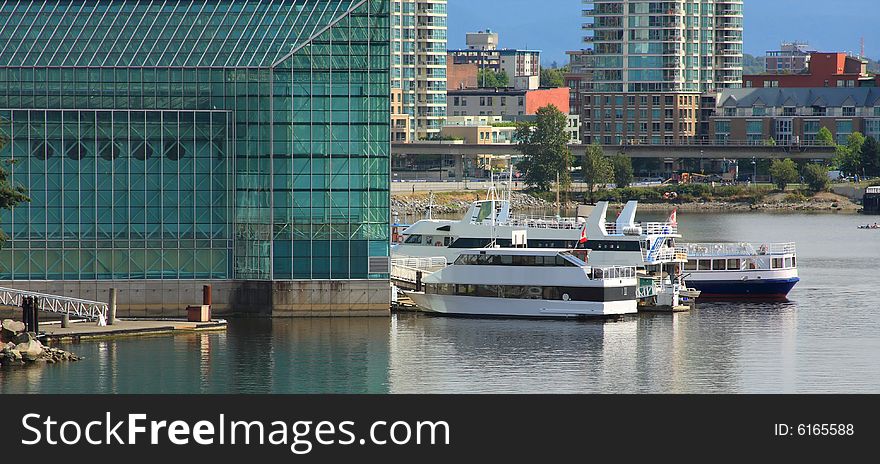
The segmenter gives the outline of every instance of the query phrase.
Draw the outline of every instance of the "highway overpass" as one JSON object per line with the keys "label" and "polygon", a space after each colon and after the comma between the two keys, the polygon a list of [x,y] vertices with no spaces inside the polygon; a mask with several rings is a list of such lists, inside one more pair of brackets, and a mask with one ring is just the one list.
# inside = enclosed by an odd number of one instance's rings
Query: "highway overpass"
{"label": "highway overpass", "polygon": [[[602,146],[608,156],[620,154],[634,158],[683,159],[719,159],[785,158],[810,160],[829,159],[835,155],[835,147],[812,145],[789,145],[769,146],[731,143],[722,145],[712,144],[666,145],[620,145]],[[408,143],[392,143],[392,155],[462,155],[466,156],[489,155],[503,156],[520,154],[512,144],[469,144],[434,142]],[[571,152],[578,157],[582,157],[586,149],[587,145],[570,145]]]}

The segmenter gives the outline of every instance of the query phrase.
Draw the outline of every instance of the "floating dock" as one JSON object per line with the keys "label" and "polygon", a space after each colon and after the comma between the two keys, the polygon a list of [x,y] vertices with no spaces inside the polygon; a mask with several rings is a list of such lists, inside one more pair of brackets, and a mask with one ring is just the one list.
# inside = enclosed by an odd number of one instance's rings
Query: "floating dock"
{"label": "floating dock", "polygon": [[131,319],[123,320],[117,319],[113,325],[98,326],[94,321],[71,322],[67,327],[62,327],[60,323],[45,323],[40,326],[41,331],[40,338],[48,342],[57,341],[75,341],[83,339],[104,338],[114,338],[118,337],[186,333],[219,330],[227,330],[227,321],[223,319],[218,319],[205,322],[191,322],[183,320],[163,320]]}

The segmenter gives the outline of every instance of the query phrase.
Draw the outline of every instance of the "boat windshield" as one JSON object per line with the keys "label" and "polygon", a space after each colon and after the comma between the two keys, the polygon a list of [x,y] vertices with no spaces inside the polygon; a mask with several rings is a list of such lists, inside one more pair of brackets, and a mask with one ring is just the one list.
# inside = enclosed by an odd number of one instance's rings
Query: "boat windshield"
{"label": "boat windshield", "polygon": [[[586,266],[587,264],[585,259],[587,255],[584,253],[579,253],[583,258],[580,257],[569,251],[559,253],[560,257],[566,258],[575,264],[579,266]],[[583,250],[577,250],[580,251],[585,251]]]}

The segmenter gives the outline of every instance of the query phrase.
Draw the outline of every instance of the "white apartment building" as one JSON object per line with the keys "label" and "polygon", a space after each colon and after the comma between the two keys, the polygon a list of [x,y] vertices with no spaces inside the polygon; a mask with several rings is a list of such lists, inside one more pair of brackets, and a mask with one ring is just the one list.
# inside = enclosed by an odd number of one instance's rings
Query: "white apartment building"
{"label": "white apartment building", "polygon": [[391,59],[392,89],[401,89],[401,110],[410,117],[410,140],[414,141],[438,137],[446,114],[446,92],[447,0],[391,0],[391,8]]}

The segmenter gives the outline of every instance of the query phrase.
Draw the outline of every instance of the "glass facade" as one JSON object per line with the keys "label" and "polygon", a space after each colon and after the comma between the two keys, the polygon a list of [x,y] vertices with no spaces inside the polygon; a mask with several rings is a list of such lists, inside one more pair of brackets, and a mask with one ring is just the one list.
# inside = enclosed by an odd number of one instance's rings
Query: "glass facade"
{"label": "glass facade", "polygon": [[0,280],[193,279],[278,280],[386,279],[389,249],[390,53],[388,0],[253,0],[187,1],[51,0],[38,2],[6,1],[0,7],[0,129],[10,141],[0,152],[0,160],[14,160],[12,182],[26,186],[32,201],[2,215],[2,224],[11,239],[0,252]]}

